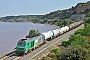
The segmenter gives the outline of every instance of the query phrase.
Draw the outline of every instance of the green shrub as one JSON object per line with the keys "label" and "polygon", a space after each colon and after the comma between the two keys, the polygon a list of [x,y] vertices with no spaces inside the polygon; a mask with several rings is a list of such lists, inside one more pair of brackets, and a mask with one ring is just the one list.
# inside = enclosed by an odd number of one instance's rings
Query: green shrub
{"label": "green shrub", "polygon": [[62,40],[62,45],[65,46],[69,45],[68,44],[68,41],[64,40],[63,42]]}
{"label": "green shrub", "polygon": [[[79,46],[75,46],[70,48],[64,48],[61,52],[61,53],[57,55],[57,60],[87,60],[88,56],[89,56],[88,51],[88,50]],[[67,50],[68,49],[68,52]]]}
{"label": "green shrub", "polygon": [[37,30],[32,30],[34,29],[30,30],[29,35],[26,36],[26,38],[30,38],[34,37],[39,36],[40,32]]}
{"label": "green shrub", "polygon": [[60,53],[59,52],[59,49],[57,48],[54,49],[49,52],[56,54]]}

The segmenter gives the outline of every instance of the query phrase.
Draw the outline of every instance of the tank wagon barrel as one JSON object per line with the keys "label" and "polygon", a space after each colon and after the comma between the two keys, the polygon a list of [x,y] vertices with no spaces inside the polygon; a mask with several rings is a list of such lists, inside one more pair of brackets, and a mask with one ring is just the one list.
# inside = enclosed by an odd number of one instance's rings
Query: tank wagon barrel
{"label": "tank wagon barrel", "polygon": [[54,34],[52,31],[49,31],[47,32],[51,34],[51,40],[53,38]]}
{"label": "tank wagon barrel", "polygon": [[58,34],[59,36],[60,34],[60,33],[59,29],[56,29],[56,30]]}
{"label": "tank wagon barrel", "polygon": [[66,27],[65,25],[66,31],[69,31],[69,27],[67,25]]}
{"label": "tank wagon barrel", "polygon": [[57,32],[57,28],[56,30],[52,30],[54,37],[54,38],[58,36],[59,32],[58,34],[59,30]]}
{"label": "tank wagon barrel", "polygon": [[60,35],[63,34],[63,30],[61,28],[59,29]]}
{"label": "tank wagon barrel", "polygon": [[71,29],[72,31],[73,27],[70,23],[69,28],[70,31]]}
{"label": "tank wagon barrel", "polygon": [[45,32],[41,34],[44,38],[44,40],[50,40],[48,39],[52,38],[52,34],[49,32]]}

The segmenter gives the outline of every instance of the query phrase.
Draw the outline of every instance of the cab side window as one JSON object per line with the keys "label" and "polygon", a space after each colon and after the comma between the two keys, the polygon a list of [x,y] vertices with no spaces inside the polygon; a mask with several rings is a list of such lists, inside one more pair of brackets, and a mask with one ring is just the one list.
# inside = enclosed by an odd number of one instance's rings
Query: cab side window
{"label": "cab side window", "polygon": [[26,44],[29,45],[29,43]]}
{"label": "cab side window", "polygon": [[34,41],[31,42],[31,47],[35,46],[34,45]]}

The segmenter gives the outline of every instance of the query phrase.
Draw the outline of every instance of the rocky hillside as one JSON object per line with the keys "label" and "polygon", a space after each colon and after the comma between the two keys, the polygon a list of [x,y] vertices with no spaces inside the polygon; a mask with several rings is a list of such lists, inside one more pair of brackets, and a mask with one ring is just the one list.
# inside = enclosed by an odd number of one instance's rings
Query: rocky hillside
{"label": "rocky hillside", "polygon": [[78,3],[76,6],[72,6],[71,8],[63,10],[59,10],[52,12],[48,13],[50,14],[40,15],[25,15],[15,16],[11,16],[1,17],[0,20],[2,22],[29,22],[33,20],[33,21],[36,20],[61,20],[68,19],[72,20],[77,21],[81,19],[84,19],[85,16],[90,15],[90,1],[83,3]]}
{"label": "rocky hillside", "polygon": [[2,22],[29,22],[33,19],[38,19],[36,18],[40,19],[43,15],[21,15],[19,16],[11,16],[1,17],[0,20]]}
{"label": "rocky hillside", "polygon": [[43,16],[43,18],[52,19],[67,19],[71,17],[73,15],[76,17],[75,15],[79,15],[77,16],[84,14],[85,14],[85,16],[89,14],[90,14],[90,1],[89,1],[85,3],[79,3],[75,6],[72,6],[71,8],[64,10],[60,10],[52,12]]}

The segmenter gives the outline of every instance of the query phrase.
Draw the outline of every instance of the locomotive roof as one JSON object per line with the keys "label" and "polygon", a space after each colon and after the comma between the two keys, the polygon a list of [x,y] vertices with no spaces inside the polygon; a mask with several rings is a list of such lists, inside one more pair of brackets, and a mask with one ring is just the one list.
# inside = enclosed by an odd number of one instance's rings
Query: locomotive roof
{"label": "locomotive roof", "polygon": [[36,40],[34,39],[38,38],[42,36],[36,36],[38,37],[28,38],[23,38],[19,40],[22,41],[28,42],[32,40]]}

